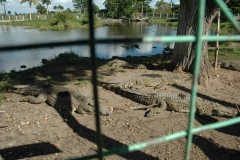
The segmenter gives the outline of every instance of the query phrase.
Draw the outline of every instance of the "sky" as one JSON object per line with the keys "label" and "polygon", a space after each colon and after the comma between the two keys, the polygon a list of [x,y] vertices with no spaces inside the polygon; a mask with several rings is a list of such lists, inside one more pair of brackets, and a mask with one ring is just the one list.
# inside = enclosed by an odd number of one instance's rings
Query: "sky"
{"label": "sky", "polygon": [[[20,1],[22,0],[6,0],[5,7],[6,5],[6,12],[11,11],[11,13],[16,13],[14,12],[21,13],[28,13],[30,10],[29,3],[20,4]],[[69,9],[73,10],[73,7],[72,0],[51,0],[51,5],[48,6],[48,8],[51,12],[53,10],[53,6],[63,5],[64,9],[71,8]],[[104,0],[93,0],[93,1],[100,9],[104,9],[104,4],[103,6]],[[151,4],[149,4],[153,7],[155,7],[155,4],[157,0],[152,0]],[[32,12],[36,12],[35,6],[32,6]],[[173,3],[179,3],[179,0],[173,0]],[[170,0],[166,0],[164,1],[170,2]],[[0,13],[2,13],[2,10],[0,10]]]}

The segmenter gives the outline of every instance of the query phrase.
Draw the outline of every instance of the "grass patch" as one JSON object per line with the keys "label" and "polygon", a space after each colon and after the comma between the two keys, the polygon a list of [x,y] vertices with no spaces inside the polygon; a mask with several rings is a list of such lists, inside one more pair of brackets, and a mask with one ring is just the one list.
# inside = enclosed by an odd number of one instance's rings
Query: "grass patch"
{"label": "grass patch", "polygon": [[2,103],[5,97],[5,91],[0,91],[0,103]]}
{"label": "grass patch", "polygon": [[91,81],[91,79],[80,79],[82,80],[77,80],[75,83],[75,85],[83,86],[89,84]]}
{"label": "grass patch", "polygon": [[170,19],[152,19],[151,18],[150,23],[152,23],[167,24],[175,26],[177,26],[178,22],[178,19],[176,18],[172,18]]}
{"label": "grass patch", "polygon": [[[220,25],[220,35],[231,35],[235,34],[235,31],[233,25],[229,22],[221,22]],[[216,31],[217,27],[217,23],[212,23],[211,25],[211,29],[215,31]]]}
{"label": "grass patch", "polygon": [[[77,76],[82,76],[83,72],[77,70],[90,70],[91,66],[91,59],[88,57],[80,57],[77,55],[72,51],[67,51],[63,53],[62,53],[55,57],[46,61],[42,66],[30,68],[23,71],[12,71],[9,73],[4,73],[0,74],[0,91],[5,90],[10,86],[17,84],[25,84],[44,83],[51,84],[66,85],[76,77],[77,79]],[[97,61],[97,65],[107,62],[105,59],[99,59],[98,57]],[[85,82],[79,82],[79,84],[82,83],[87,83]],[[102,78],[100,75],[98,78]],[[90,81],[89,78],[88,81]]]}
{"label": "grass patch", "polygon": [[116,68],[110,68],[111,73],[112,72],[116,70]]}
{"label": "grass patch", "polygon": [[123,73],[126,72],[125,70],[121,69],[118,71]]}
{"label": "grass patch", "polygon": [[103,75],[97,75],[97,79],[103,79]]}
{"label": "grass patch", "polygon": [[[233,48],[225,47],[221,47],[220,46],[219,51],[218,59],[222,61],[239,61],[240,59],[240,48]],[[208,51],[209,55],[209,59],[212,60],[214,60],[215,56],[215,48],[209,48]]]}
{"label": "grass patch", "polygon": [[62,82],[60,81],[56,81],[52,80],[50,84],[59,85],[67,85],[71,82],[68,81],[64,81]]}

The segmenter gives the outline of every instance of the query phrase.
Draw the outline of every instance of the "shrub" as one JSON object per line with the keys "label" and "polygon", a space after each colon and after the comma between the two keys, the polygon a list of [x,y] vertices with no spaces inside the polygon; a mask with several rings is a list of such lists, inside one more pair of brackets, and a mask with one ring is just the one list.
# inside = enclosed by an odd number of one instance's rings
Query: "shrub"
{"label": "shrub", "polygon": [[60,23],[66,24],[64,23],[69,22],[76,22],[77,19],[76,18],[71,12],[59,12],[55,14],[54,17],[50,22],[50,23],[52,26],[57,25]]}
{"label": "shrub", "polygon": [[50,20],[50,25],[53,26],[58,25],[59,20],[55,18],[54,18]]}
{"label": "shrub", "polygon": [[71,62],[77,60],[79,60],[79,56],[72,51],[67,51],[63,53],[61,53],[54,59],[58,62]]}

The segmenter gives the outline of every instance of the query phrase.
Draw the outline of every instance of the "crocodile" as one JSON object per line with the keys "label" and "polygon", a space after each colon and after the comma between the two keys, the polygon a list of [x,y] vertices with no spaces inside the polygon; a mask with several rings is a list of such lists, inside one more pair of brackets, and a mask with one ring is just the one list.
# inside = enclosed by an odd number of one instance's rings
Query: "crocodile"
{"label": "crocodile", "polygon": [[[132,89],[128,89],[122,88],[118,86],[111,85],[110,89],[105,87],[103,88],[109,89],[117,94],[121,95],[122,96],[144,105],[154,105],[156,106],[153,111],[154,112],[158,114],[163,112],[165,110],[186,113],[190,112],[190,100],[191,96],[189,94],[179,93],[163,93],[159,94],[149,93],[144,93],[137,90]],[[235,117],[238,113],[238,112],[232,109],[227,108],[224,106],[215,102],[210,101],[197,97],[196,104],[196,108],[195,112],[196,114],[201,116],[206,115],[210,116],[231,117]]]}
{"label": "crocodile", "polygon": [[[125,61],[119,59],[115,59],[108,62],[108,63],[100,67],[102,68],[109,67],[114,68],[123,67],[121,68],[136,69],[146,69],[147,67],[143,64],[135,64],[129,63]],[[112,57],[115,58],[119,58],[117,57]]]}
{"label": "crocodile", "polygon": [[[66,87],[54,85],[43,85],[39,86],[35,85],[16,85],[9,88],[10,93],[11,92],[18,93],[18,94],[27,95],[18,101],[24,102],[28,102],[34,104],[39,104],[45,102],[51,106],[55,107],[59,111],[63,112],[63,118],[67,118],[69,114],[74,114],[72,113],[76,112],[80,114],[91,114],[95,112],[94,102],[92,97],[85,96],[80,93],[74,91],[66,88]],[[114,108],[105,106],[106,105],[99,104],[99,106],[100,114],[104,115],[108,115],[112,114]]]}
{"label": "crocodile", "polygon": [[109,82],[103,81],[98,80],[98,85],[109,90],[113,90],[118,87],[120,88],[127,89],[127,88],[134,89],[140,89],[144,87],[154,87],[154,89],[160,88],[165,85],[168,84],[168,85],[177,84],[182,84],[186,81],[185,80],[179,79],[175,79],[172,77],[167,77],[159,75],[155,75],[151,74],[150,75],[146,74],[144,75],[140,75],[126,80],[120,81]]}

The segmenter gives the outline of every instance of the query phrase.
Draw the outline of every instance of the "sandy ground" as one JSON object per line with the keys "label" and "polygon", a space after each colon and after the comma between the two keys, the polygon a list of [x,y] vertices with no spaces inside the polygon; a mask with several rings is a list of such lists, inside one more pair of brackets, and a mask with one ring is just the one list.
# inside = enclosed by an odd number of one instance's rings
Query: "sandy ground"
{"label": "sandy ground", "polygon": [[[4,102],[0,103],[0,154],[3,159],[68,159],[97,153],[97,148],[95,122],[94,116],[74,113],[72,121],[65,122],[57,110],[45,103],[33,105],[26,102],[18,102],[22,95],[11,93],[6,93]],[[115,108],[113,114],[109,116],[101,116],[101,128],[103,136],[103,146],[104,150],[108,150],[151,139],[187,129],[188,118],[188,114],[165,111],[164,113],[155,115],[151,117],[144,117],[145,110],[127,110],[128,108],[142,105],[132,101],[105,89],[98,87],[99,97],[102,103]],[[191,151],[191,159],[209,159],[213,160],[228,159],[239,159],[240,155],[240,124],[216,130],[205,131],[195,135],[193,139]],[[198,89],[200,97],[205,99],[223,104],[227,107],[236,109],[236,104],[240,104],[240,100],[239,96],[240,90],[240,72],[223,69],[219,68],[215,73],[214,79],[210,89],[199,86]],[[191,75],[186,73],[175,73],[166,71],[143,69],[111,69],[107,67],[98,68],[98,74],[102,76],[103,80],[111,81],[128,79],[134,76],[145,74],[153,74],[173,77],[177,79],[184,79],[185,83],[180,85],[166,85],[159,89],[154,90],[151,86],[143,88],[142,91],[150,93],[182,93],[189,92],[191,84]],[[157,159],[165,160],[180,159],[184,159],[186,138],[181,138],[165,143],[151,146],[142,150],[130,153],[122,154],[116,154],[104,158],[109,160],[132,159],[146,160]],[[88,83],[84,85],[76,85],[75,80],[92,75],[90,71],[72,67],[72,73],[60,75],[69,78],[71,81],[67,86],[71,89],[77,90],[83,94],[92,96],[92,85]],[[228,118],[218,117],[195,117],[195,126],[226,120]],[[117,109],[118,107],[127,109]]]}

